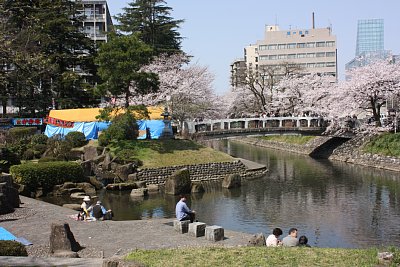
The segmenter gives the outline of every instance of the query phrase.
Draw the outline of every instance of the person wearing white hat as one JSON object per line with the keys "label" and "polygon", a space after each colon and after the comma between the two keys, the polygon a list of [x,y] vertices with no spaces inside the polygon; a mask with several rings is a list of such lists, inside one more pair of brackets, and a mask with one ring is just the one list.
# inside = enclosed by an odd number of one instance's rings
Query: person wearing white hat
{"label": "person wearing white hat", "polygon": [[83,201],[83,203],[81,205],[81,209],[78,215],[78,220],[84,220],[89,217],[89,213],[88,210],[91,205],[90,204],[90,197],[88,196],[84,196]]}

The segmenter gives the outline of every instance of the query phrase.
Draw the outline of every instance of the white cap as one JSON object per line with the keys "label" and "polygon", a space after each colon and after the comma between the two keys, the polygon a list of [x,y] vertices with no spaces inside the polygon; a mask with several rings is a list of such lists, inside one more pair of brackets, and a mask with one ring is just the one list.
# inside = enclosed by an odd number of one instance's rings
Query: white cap
{"label": "white cap", "polygon": [[90,201],[90,197],[88,196],[84,196],[83,201]]}

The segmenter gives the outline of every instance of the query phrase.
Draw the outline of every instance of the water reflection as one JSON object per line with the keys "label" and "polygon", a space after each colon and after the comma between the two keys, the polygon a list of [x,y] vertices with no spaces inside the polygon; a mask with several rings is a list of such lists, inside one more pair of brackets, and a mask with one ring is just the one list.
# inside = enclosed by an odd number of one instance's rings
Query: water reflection
{"label": "water reflection", "polygon": [[[189,206],[197,211],[197,219],[211,225],[220,225],[227,229],[251,233],[261,232],[268,234],[276,227],[282,228],[285,236],[290,227],[298,227],[300,235],[306,235],[311,245],[322,247],[365,247],[385,245],[398,245],[400,240],[398,225],[400,214],[399,202],[400,182],[398,173],[324,160],[316,160],[309,157],[276,150],[255,147],[230,141],[217,141],[209,144],[234,156],[248,159],[267,165],[270,171],[262,178],[245,182],[241,188],[230,190],[224,189],[212,182],[205,184],[206,193],[192,194],[188,200]],[[100,192],[100,197],[105,205],[113,209],[117,220],[124,220],[174,217],[174,209],[179,197],[160,194],[153,194],[144,199],[132,199],[128,193]]]}

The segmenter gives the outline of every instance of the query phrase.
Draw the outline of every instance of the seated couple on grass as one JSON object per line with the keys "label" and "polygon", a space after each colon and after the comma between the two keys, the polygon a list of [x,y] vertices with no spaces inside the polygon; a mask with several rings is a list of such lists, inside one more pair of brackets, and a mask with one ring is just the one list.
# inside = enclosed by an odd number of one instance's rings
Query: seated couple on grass
{"label": "seated couple on grass", "polygon": [[297,236],[298,230],[295,228],[291,228],[288,235],[282,239],[282,241],[278,239],[283,233],[281,229],[279,228],[275,228],[272,234],[267,237],[266,242],[266,246],[271,247],[281,246],[288,247],[302,246],[306,247],[310,247],[311,246],[307,244],[308,240],[306,236],[300,236],[299,240],[298,238],[297,240]]}

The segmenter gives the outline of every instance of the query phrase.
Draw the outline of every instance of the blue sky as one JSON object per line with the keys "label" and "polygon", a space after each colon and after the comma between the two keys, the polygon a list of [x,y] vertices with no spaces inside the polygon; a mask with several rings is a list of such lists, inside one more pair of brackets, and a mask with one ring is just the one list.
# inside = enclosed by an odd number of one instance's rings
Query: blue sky
{"label": "blue sky", "polygon": [[[400,7],[400,0],[333,0],[329,1],[323,0],[293,0],[279,1],[255,0],[167,0],[167,5],[173,8],[172,17],[176,19],[184,19],[185,21],[181,26],[180,32],[184,39],[182,45],[183,50],[194,57],[193,61],[209,67],[210,71],[215,75],[214,87],[216,92],[220,94],[229,90],[230,63],[236,58],[243,58],[243,48],[263,38],[265,25],[278,24],[281,30],[300,28],[312,28],[312,12],[315,12],[315,24],[317,28],[332,26],[333,32],[337,38],[339,78],[344,79],[344,65],[354,57],[356,44],[357,24],[358,19],[384,18],[385,34],[385,49],[390,50],[395,54],[400,54],[400,17],[399,13]],[[128,0],[108,0],[109,9],[112,15],[122,12],[122,8],[132,1]]]}

